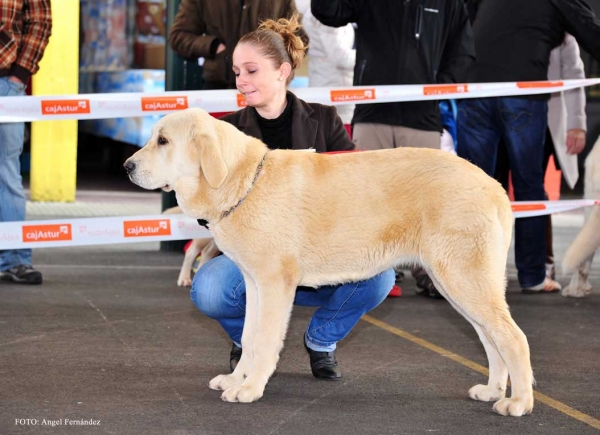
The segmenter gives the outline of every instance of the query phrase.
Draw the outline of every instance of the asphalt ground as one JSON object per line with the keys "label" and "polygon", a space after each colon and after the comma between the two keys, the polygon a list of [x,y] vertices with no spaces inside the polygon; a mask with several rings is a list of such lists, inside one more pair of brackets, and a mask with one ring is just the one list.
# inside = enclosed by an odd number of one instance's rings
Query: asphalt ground
{"label": "asphalt ground", "polygon": [[[249,405],[222,403],[219,392],[208,390],[209,379],[228,370],[229,341],[216,322],[200,314],[191,303],[188,290],[175,286],[183,254],[160,251],[157,243],[37,249],[34,253],[34,265],[44,273],[44,285],[31,287],[0,282],[0,434],[286,434],[594,434],[600,432],[600,339],[600,267],[596,261],[590,278],[597,292],[582,300],[564,298],[557,294],[527,295],[520,293],[512,256],[508,265],[509,283],[507,297],[514,319],[528,337],[536,382],[536,406],[531,416],[516,418],[495,415],[491,403],[470,401],[466,393],[472,385],[486,382],[487,363],[484,350],[471,326],[443,300],[433,300],[415,294],[414,280],[408,276],[402,284],[403,297],[389,298],[360,322],[338,348],[337,356],[344,374],[340,382],[318,381],[311,376],[308,357],[300,343],[313,309],[295,307],[285,347],[276,372],[260,401]],[[559,259],[581,225],[580,213],[560,218],[554,230],[556,255]],[[42,204],[28,204],[29,218],[55,218],[73,212]],[[146,211],[157,206],[150,195],[136,210]],[[108,194],[100,198],[114,204],[116,200]],[[131,207],[133,200],[120,201]],[[85,201],[78,204],[80,210],[86,207]],[[85,421],[96,425],[79,425]]]}

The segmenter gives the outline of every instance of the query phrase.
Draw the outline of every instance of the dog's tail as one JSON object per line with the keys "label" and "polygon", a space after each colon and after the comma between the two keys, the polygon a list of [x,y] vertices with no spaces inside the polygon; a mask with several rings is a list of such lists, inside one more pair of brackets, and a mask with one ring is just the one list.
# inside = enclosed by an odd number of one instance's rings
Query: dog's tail
{"label": "dog's tail", "polygon": [[600,246],[600,206],[594,206],[582,229],[568,248],[563,261],[563,273],[571,273],[577,270],[585,261],[589,259]]}

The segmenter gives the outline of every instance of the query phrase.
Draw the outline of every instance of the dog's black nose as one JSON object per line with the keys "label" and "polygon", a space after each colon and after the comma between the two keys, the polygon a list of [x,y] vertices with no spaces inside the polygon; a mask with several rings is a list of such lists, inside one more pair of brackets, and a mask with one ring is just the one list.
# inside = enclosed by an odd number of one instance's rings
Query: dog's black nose
{"label": "dog's black nose", "polygon": [[129,174],[135,170],[136,166],[136,164],[135,163],[130,161],[126,161],[123,166],[126,172]]}

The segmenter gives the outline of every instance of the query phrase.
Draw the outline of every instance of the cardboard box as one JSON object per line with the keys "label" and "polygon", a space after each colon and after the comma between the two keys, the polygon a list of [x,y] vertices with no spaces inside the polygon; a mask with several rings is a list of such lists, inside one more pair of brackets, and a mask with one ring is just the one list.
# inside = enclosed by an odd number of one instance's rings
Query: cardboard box
{"label": "cardboard box", "polygon": [[165,69],[165,59],[166,55],[165,50],[165,44],[145,44],[144,49],[144,53],[143,68],[152,69]]}

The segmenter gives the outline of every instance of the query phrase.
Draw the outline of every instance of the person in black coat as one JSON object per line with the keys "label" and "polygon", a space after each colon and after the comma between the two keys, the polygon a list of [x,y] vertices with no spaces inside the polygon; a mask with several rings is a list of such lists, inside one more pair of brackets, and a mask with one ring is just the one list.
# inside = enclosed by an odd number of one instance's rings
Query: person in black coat
{"label": "person in black coat", "polygon": [[[580,45],[596,58],[600,60],[600,22],[584,0],[481,0],[471,4],[470,9],[475,12],[473,26],[477,59],[469,73],[469,82],[531,82],[546,81],[551,50],[562,43],[567,32],[575,36]],[[507,150],[516,201],[530,201],[545,200],[543,164],[549,94],[514,97],[465,99],[458,102],[458,134],[457,153],[478,166],[491,176],[495,174],[498,145],[502,138]],[[519,282],[524,292],[537,294],[560,291],[560,284],[546,275],[546,216],[516,219],[515,228],[515,257]]]}

